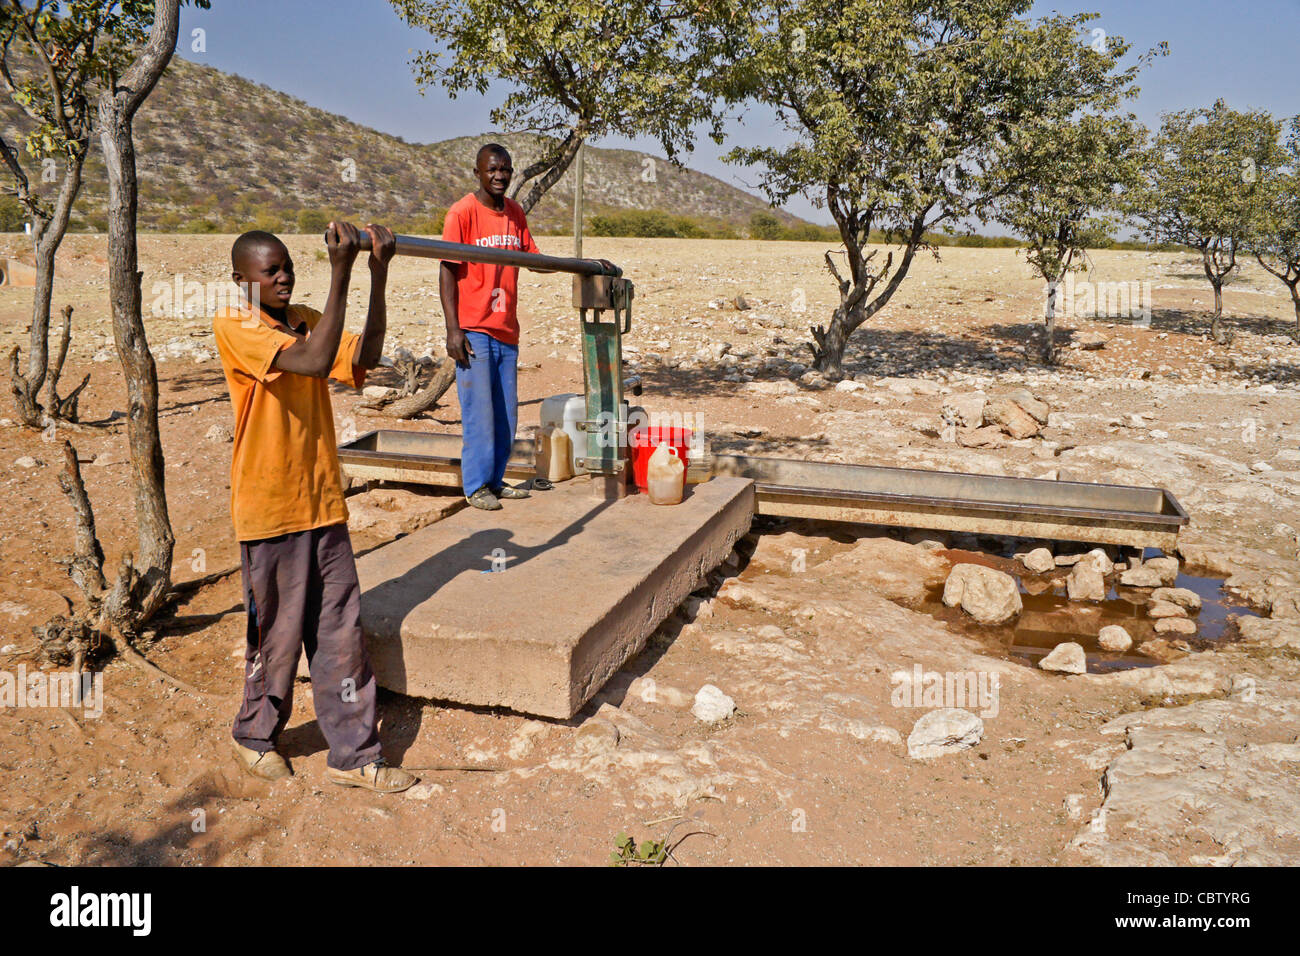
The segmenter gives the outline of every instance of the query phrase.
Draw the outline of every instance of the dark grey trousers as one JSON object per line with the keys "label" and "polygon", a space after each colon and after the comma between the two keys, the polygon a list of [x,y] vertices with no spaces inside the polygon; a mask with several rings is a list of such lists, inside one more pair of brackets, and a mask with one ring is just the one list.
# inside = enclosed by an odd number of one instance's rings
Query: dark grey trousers
{"label": "dark grey trousers", "polygon": [[299,655],[305,649],[310,670],[317,721],[329,747],[328,766],[347,771],[373,762],[382,756],[377,727],[376,684],[365,649],[360,624],[360,592],[351,544],[345,523],[261,540],[241,542],[241,560],[248,621],[245,654],[246,665],[243,703],[233,726],[233,736],[240,744],[262,753],[272,749],[290,717]]}

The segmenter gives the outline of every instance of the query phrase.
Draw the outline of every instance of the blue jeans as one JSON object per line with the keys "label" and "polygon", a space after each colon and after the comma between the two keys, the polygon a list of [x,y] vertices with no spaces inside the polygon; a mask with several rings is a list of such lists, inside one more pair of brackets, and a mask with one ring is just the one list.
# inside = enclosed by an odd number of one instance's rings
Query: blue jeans
{"label": "blue jeans", "polygon": [[469,496],[484,486],[496,491],[503,485],[506,466],[511,454],[517,419],[517,369],[518,347],[504,343],[483,332],[465,331],[467,342],[474,352],[468,368],[457,365],[456,374],[463,433],[461,464],[464,493]]}

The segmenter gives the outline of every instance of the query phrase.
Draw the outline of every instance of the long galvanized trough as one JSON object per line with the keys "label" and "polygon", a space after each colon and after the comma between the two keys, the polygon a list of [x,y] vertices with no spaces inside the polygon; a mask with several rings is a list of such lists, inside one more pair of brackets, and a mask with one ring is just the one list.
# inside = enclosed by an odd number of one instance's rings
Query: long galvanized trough
{"label": "long galvanized trough", "polygon": [[713,473],[747,477],[756,482],[757,513],[904,527],[1155,548],[1171,551],[1188,516],[1171,493],[1161,488],[1085,483],[719,454],[714,459]]}
{"label": "long galvanized trough", "polygon": [[[454,487],[461,486],[460,463],[462,437],[458,434],[441,434],[396,430],[377,430],[365,433],[354,440],[339,446],[338,455],[342,469],[347,476],[363,480],[385,480]],[[516,439],[506,471],[507,478],[525,480],[535,476],[535,452],[533,440]]]}
{"label": "long galvanized trough", "polygon": [[[756,514],[916,528],[1173,550],[1188,516],[1171,493],[1161,488],[1057,481],[723,454],[712,456],[712,474],[749,478],[755,482]],[[459,487],[460,435],[382,430],[369,432],[339,447],[339,459],[346,474],[364,480],[379,479]],[[517,439],[506,476],[524,481],[535,474],[533,441]]]}

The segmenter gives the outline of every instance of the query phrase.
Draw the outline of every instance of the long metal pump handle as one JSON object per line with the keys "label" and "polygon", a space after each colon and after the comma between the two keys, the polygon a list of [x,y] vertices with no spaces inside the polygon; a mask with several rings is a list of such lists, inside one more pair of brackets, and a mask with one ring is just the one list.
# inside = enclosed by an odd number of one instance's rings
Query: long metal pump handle
{"label": "long metal pump handle", "polygon": [[[519,251],[443,241],[396,234],[396,255],[412,256],[458,262],[469,262],[522,267],[550,271],[564,272],[587,276],[622,275],[622,269],[616,268],[612,274],[594,260],[552,256]],[[371,247],[370,234],[360,230],[360,248],[368,251]]]}

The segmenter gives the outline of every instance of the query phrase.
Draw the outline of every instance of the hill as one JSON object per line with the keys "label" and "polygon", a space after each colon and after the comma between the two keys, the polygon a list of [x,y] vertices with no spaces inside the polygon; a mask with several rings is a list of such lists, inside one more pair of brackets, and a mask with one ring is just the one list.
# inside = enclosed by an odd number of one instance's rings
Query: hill
{"label": "hill", "polygon": [[[145,230],[236,232],[255,227],[284,231],[316,231],[329,216],[342,215],[361,221],[383,221],[405,231],[424,235],[438,230],[444,209],[473,187],[472,158],[478,145],[493,138],[511,148],[519,172],[541,152],[542,140],[531,135],[501,134],[455,138],[429,144],[412,144],[315,107],[243,77],[176,58],[136,120],[136,147],[141,186],[140,224]],[[628,210],[661,210],[692,217],[708,227],[744,229],[753,213],[769,209],[765,201],[718,179],[636,150],[587,148],[585,210],[588,218]],[[103,229],[106,197],[104,166],[96,144],[86,165],[83,192],[74,215],[73,229]],[[573,178],[571,169],[529,215],[537,232],[571,230]],[[21,124],[16,107],[0,104],[0,121],[11,136]],[[770,212],[788,226],[804,221],[776,209]]]}

